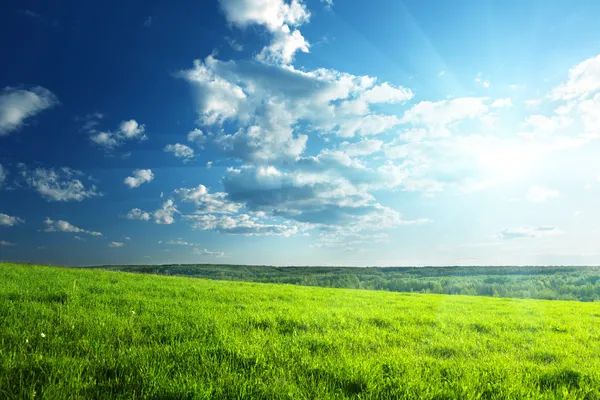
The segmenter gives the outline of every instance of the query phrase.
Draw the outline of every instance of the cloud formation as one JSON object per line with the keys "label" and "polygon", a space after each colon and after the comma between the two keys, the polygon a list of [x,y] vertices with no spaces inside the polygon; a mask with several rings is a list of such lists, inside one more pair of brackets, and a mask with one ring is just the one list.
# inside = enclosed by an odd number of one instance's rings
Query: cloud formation
{"label": "cloud formation", "polygon": [[151,169],[137,169],[133,171],[133,176],[126,177],[124,180],[124,183],[131,188],[136,188],[145,183],[150,182],[154,179],[154,175]]}
{"label": "cloud formation", "polygon": [[94,124],[90,129],[89,122],[86,123],[88,127],[90,135],[90,139],[92,142],[105,150],[111,150],[121,146],[128,141],[143,141],[147,139],[147,135],[145,135],[145,125],[140,125],[136,120],[133,119],[121,122],[117,130],[113,132],[109,131],[97,131]]}
{"label": "cloud formation", "polygon": [[499,238],[504,239],[534,238],[546,237],[551,236],[559,235],[563,233],[561,230],[554,226],[540,226],[536,227],[529,227],[506,229],[502,230],[498,235]]}
{"label": "cloud formation", "polygon": [[36,86],[27,89],[23,88],[20,89],[11,87],[6,87],[0,91],[0,136],[7,135],[22,128],[27,119],[35,116],[45,110],[53,107],[59,104],[57,97],[47,89],[40,86]]}
{"label": "cloud formation", "polygon": [[23,224],[25,221],[23,219],[13,216],[8,215],[3,213],[0,213],[0,226],[5,226],[10,227],[14,226],[18,224]]}
{"label": "cloud formation", "polygon": [[168,153],[173,153],[177,158],[181,158],[184,163],[188,162],[194,159],[195,154],[193,149],[186,145],[178,143],[174,144],[170,144],[165,147],[164,151]]}
{"label": "cloud formation", "polygon": [[230,24],[242,29],[252,25],[264,26],[271,34],[271,41],[269,45],[265,46],[257,56],[257,59],[272,63],[288,64],[293,61],[294,56],[297,51],[308,53],[310,45],[299,30],[294,28],[307,22],[311,14],[301,0],[293,0],[289,2],[282,0],[219,0],[226,19]]}
{"label": "cloud formation", "polygon": [[86,178],[84,172],[66,167],[57,169],[51,168],[38,168],[30,169],[24,164],[19,164],[20,173],[26,185],[34,189],[44,198],[48,201],[79,201],[89,198],[102,195],[93,184],[86,187],[83,182]]}
{"label": "cloud formation", "polygon": [[58,232],[81,233],[85,233],[94,236],[102,236],[102,233],[98,232],[85,230],[75,226],[68,222],[69,221],[61,220],[56,221],[47,217],[44,222],[45,226],[44,232]]}
{"label": "cloud formation", "polygon": [[137,220],[148,221],[152,219],[154,223],[167,225],[175,223],[174,215],[179,213],[179,212],[172,199],[168,199],[162,204],[160,208],[152,212],[147,212],[142,210],[138,208],[135,208],[129,211],[125,218],[132,220]]}

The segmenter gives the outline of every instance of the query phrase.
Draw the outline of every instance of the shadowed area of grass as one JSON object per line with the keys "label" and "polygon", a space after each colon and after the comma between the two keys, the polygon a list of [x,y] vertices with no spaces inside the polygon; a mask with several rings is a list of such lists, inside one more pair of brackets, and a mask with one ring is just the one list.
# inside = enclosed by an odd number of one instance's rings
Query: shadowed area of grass
{"label": "shadowed area of grass", "polygon": [[399,293],[206,280],[75,269],[0,264],[0,398],[92,399],[327,398],[424,398],[429,399],[600,398],[600,309],[598,303],[588,303]]}

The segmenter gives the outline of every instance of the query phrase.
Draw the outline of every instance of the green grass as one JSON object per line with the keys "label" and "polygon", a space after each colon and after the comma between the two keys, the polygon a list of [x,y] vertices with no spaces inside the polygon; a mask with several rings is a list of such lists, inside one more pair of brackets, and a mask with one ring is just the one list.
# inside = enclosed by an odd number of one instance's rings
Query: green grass
{"label": "green grass", "polygon": [[46,398],[119,399],[309,398],[314,399],[341,398],[437,399],[572,398],[600,399],[600,305],[591,303],[401,293],[217,281],[90,270],[0,264],[0,399]]}

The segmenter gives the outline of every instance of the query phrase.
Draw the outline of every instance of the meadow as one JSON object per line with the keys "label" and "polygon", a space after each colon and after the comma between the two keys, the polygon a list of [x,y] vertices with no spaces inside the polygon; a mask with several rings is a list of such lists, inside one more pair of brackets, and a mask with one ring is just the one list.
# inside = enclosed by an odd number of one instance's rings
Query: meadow
{"label": "meadow", "polygon": [[0,398],[5,399],[293,399],[417,399],[600,399],[600,306],[593,302],[555,301],[341,289],[169,277],[111,271],[5,264],[0,263]]}
{"label": "meadow", "polygon": [[545,266],[493,267],[489,266],[471,267],[292,267],[229,265],[179,265],[145,265],[102,266],[96,268],[129,272],[226,280],[293,284],[297,285],[406,292],[471,295],[514,298],[556,299],[563,300],[596,301],[600,300],[600,266],[587,266],[559,267]]}

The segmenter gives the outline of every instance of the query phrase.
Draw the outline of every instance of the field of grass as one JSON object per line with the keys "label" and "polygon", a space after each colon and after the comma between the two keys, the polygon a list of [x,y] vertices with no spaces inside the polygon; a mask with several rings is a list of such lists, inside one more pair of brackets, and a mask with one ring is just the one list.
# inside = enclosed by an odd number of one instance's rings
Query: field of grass
{"label": "field of grass", "polygon": [[569,267],[531,266],[493,267],[489,266],[469,267],[283,267],[266,266],[193,264],[174,265],[125,265],[92,267],[106,270],[175,276],[267,283],[281,283],[311,286],[423,293],[474,295],[511,298],[530,298],[552,300],[600,301],[600,266],[573,266]]}
{"label": "field of grass", "polygon": [[141,399],[290,398],[476,399],[567,398],[600,399],[600,304],[592,303],[401,293],[220,281],[77,269],[0,264],[0,399]]}

